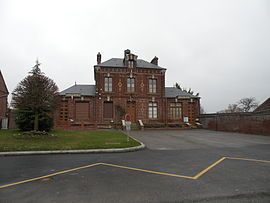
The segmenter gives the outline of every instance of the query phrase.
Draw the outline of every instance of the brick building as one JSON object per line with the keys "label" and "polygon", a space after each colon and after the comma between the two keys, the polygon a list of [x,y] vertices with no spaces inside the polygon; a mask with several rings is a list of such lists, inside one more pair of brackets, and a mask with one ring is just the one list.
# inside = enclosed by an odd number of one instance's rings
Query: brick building
{"label": "brick building", "polygon": [[121,120],[128,114],[132,122],[137,124],[140,119],[146,125],[180,125],[186,123],[194,124],[199,115],[200,109],[200,98],[179,89],[172,87],[165,87],[165,77],[166,69],[158,65],[158,58],[156,57],[150,62],[140,59],[135,55],[131,53],[130,50],[125,50],[123,58],[113,58],[104,62],[101,61],[101,54],[97,53],[97,65],[94,66],[94,71],[95,85],[80,85],[76,84],[60,93],[61,101],[59,108],[56,112],[55,127],[67,129],[81,129],[105,127],[121,124]]}
{"label": "brick building", "polygon": [[252,112],[256,113],[270,113],[270,98],[267,99]]}
{"label": "brick building", "polygon": [[8,110],[7,107],[8,102],[7,101],[8,95],[9,93],[6,85],[2,74],[0,70],[0,130],[2,126],[2,120],[7,117]]}

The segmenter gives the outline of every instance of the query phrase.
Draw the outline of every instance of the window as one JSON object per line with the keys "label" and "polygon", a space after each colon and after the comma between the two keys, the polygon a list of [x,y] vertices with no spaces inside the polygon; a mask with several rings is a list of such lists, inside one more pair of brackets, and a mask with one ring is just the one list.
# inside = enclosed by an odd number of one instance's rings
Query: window
{"label": "window", "polygon": [[60,113],[60,120],[63,121],[68,121],[68,105],[67,101],[63,101],[61,102]]}
{"label": "window", "polygon": [[169,117],[172,119],[177,119],[181,118],[182,114],[181,111],[181,103],[174,102],[176,103],[170,103],[169,110]]}
{"label": "window", "polygon": [[135,78],[127,78],[127,92],[134,92],[135,90]]}
{"label": "window", "polygon": [[128,68],[133,68],[134,66],[134,61],[129,60],[128,63]]}
{"label": "window", "polygon": [[104,88],[105,90],[103,91],[108,92],[112,92],[112,77],[105,77],[104,80],[105,78],[104,83]]}
{"label": "window", "polygon": [[150,102],[149,105],[148,112],[150,120],[151,119],[156,119],[157,117],[157,103],[155,102]]}
{"label": "window", "polygon": [[75,113],[76,111],[75,118],[76,116],[76,120],[88,120],[89,118],[89,103],[85,102],[76,102],[75,106],[76,110]]}
{"label": "window", "polygon": [[149,79],[149,93],[156,93],[156,86],[157,80],[155,79]]}

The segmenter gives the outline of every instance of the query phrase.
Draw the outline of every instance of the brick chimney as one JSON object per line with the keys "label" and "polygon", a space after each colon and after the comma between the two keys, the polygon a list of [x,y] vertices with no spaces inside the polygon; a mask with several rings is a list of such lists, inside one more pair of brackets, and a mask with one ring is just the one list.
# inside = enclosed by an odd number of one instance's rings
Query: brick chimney
{"label": "brick chimney", "polygon": [[100,64],[101,62],[101,56],[100,52],[98,52],[97,57],[97,64]]}
{"label": "brick chimney", "polygon": [[126,60],[128,60],[128,55],[131,53],[129,49],[128,49],[124,51],[124,60],[128,61]]}
{"label": "brick chimney", "polygon": [[157,65],[158,65],[158,57],[155,56],[151,61],[152,64]]}

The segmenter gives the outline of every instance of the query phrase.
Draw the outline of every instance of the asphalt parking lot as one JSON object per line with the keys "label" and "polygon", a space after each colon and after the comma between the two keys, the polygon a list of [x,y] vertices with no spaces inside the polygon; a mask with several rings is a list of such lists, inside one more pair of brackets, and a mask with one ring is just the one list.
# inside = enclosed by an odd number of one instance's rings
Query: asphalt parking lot
{"label": "asphalt parking lot", "polygon": [[219,132],[203,130],[158,130],[152,131],[146,130],[144,131],[134,131],[130,134],[145,143],[148,149],[136,152],[108,154],[79,154],[15,156],[0,157],[0,202],[270,202],[270,137],[264,136]]}

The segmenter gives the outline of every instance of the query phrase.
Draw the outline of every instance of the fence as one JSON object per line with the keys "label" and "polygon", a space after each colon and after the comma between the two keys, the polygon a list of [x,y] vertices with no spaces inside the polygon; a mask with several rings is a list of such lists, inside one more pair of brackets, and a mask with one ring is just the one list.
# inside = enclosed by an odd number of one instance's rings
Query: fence
{"label": "fence", "polygon": [[270,112],[266,112],[264,113],[224,113],[208,114],[204,114],[200,115],[200,122],[202,123],[203,127],[203,128],[220,131],[227,131],[244,133],[255,134],[270,135]]}

